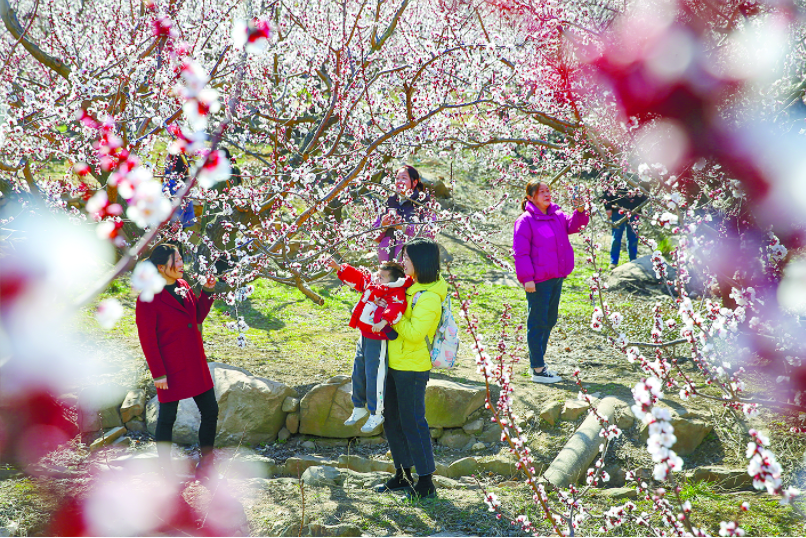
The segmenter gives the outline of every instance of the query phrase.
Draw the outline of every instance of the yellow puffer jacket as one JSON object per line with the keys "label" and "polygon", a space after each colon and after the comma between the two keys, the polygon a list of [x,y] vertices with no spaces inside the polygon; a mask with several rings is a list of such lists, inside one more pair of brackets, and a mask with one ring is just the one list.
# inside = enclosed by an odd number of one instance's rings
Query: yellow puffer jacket
{"label": "yellow puffer jacket", "polygon": [[[389,367],[396,370],[411,371],[426,371],[431,369],[430,355],[425,340],[426,335],[432,342],[441,317],[441,305],[447,296],[448,290],[446,282],[440,277],[437,281],[427,284],[415,283],[407,289],[407,307],[400,321],[392,327],[398,332],[398,339],[389,341],[388,345]],[[417,299],[416,305],[412,308],[414,296],[423,291]]]}

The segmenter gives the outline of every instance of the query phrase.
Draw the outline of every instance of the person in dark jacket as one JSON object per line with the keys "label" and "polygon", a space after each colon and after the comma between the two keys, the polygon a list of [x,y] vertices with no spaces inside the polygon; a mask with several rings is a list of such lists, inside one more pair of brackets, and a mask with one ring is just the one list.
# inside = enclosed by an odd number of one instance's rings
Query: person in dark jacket
{"label": "person in dark jacket", "polygon": [[375,240],[378,244],[378,258],[380,262],[394,261],[401,262],[404,243],[414,238],[420,230],[420,226],[413,225],[399,226],[394,225],[404,222],[423,222],[427,218],[428,212],[425,206],[430,198],[424,187],[418,171],[412,166],[405,165],[397,170],[395,185],[397,193],[387,199],[384,212],[376,221],[373,227],[384,227]]}
{"label": "person in dark jacket", "polygon": [[635,229],[638,219],[637,212],[633,211],[646,201],[646,196],[639,190],[629,191],[623,188],[616,188],[610,191],[606,191],[600,198],[604,203],[607,216],[611,223],[615,223],[623,219],[629,211],[633,213],[618,226],[612,226],[612,232],[610,254],[610,270],[614,269],[618,265],[623,235],[626,228],[627,236],[627,244],[629,259],[631,261],[637,259],[638,239]]}
{"label": "person in dark jacket", "polygon": [[160,461],[166,474],[172,477],[171,456],[172,430],[176,419],[179,401],[188,398],[194,398],[201,414],[199,433],[201,459],[196,471],[196,477],[203,481],[213,477],[213,447],[217,428],[218,408],[212,379],[205,354],[199,325],[207,316],[214,301],[211,295],[216,279],[210,278],[205,284],[205,289],[197,296],[182,277],[184,273],[183,260],[177,248],[173,245],[163,244],[154,248],[149,258],[166,281],[165,287],[148,303],[138,298],[136,305],[136,321],[140,343],[157,390],[159,409],[155,438]]}
{"label": "person in dark jacket", "polygon": [[[189,171],[187,162],[183,155],[169,155],[166,164],[163,185],[170,196],[175,196],[180,189],[179,182],[187,183],[189,179]],[[192,227],[196,222],[194,203],[186,198],[183,202],[183,206],[178,209],[172,220],[179,220],[184,228]]]}

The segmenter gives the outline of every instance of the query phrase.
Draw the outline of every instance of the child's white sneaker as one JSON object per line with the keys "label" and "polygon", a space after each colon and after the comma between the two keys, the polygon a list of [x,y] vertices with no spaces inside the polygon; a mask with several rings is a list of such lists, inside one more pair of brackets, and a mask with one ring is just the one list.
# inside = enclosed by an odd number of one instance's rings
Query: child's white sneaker
{"label": "child's white sneaker", "polygon": [[384,417],[379,414],[372,414],[366,422],[361,428],[361,431],[365,433],[369,433],[374,430],[384,422]]}
{"label": "child's white sneaker", "polygon": [[366,408],[354,408],[350,416],[344,423],[345,426],[351,426],[355,424],[367,415],[369,414]]}

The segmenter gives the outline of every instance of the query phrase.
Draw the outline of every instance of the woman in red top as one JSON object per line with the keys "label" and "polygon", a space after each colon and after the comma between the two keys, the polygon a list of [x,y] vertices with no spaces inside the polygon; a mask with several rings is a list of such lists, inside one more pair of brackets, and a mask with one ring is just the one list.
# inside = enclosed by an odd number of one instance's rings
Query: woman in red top
{"label": "woman in red top", "polygon": [[172,475],[170,462],[172,431],[176,419],[179,400],[193,397],[201,414],[199,437],[201,459],[196,472],[197,478],[206,479],[211,476],[213,447],[217,428],[218,406],[215,395],[213,382],[205,355],[199,326],[209,313],[214,300],[211,295],[216,279],[210,278],[205,284],[205,290],[197,297],[182,277],[184,272],[182,258],[176,246],[164,244],[156,247],[149,258],[166,281],[165,287],[148,303],[138,298],[136,305],[136,320],[140,342],[155,384],[160,405],[155,436],[159,456],[166,473]]}

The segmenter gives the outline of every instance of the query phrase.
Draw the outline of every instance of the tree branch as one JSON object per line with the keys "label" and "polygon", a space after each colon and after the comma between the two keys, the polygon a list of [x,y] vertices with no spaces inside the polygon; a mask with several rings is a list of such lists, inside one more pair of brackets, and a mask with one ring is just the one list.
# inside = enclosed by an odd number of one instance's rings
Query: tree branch
{"label": "tree branch", "polygon": [[0,17],[3,21],[5,26],[15,39],[18,39],[25,49],[41,64],[68,80],[71,70],[65,63],[43,51],[39,46],[24,36],[27,30],[23,30],[17,18],[15,13],[10,6],[8,0],[0,0]]}

